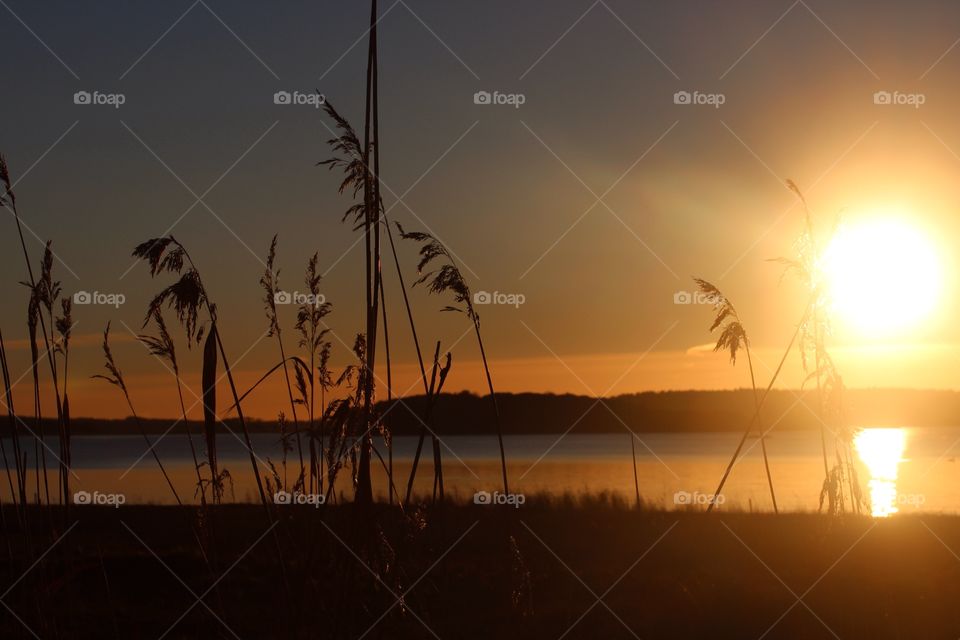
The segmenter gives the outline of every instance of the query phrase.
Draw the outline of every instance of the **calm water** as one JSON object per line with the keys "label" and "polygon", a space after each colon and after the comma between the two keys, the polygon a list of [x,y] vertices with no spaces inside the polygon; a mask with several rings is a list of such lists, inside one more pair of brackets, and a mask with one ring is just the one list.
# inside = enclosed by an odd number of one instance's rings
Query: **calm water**
{"label": "calm water", "polygon": [[[891,429],[863,429],[855,440],[855,454],[864,491],[871,495],[874,515],[917,512],[960,512],[960,468],[953,456],[960,439],[960,428],[907,428]],[[607,435],[519,436],[505,437],[512,491],[525,493],[580,494],[608,491],[633,499],[634,482],[628,433]],[[639,490],[646,502],[673,509],[678,502],[702,503],[713,491],[740,437],[736,434],[643,434],[637,444]],[[140,436],[91,436],[74,438],[74,474],[71,489],[124,494],[127,502],[173,502],[168,489]],[[823,469],[818,433],[782,432],[768,438],[767,444],[779,505],[786,510],[817,510]],[[495,491],[500,486],[499,456],[495,436],[463,436],[444,438],[443,452],[446,492],[468,501],[477,490]],[[722,494],[722,507],[760,511],[772,509],[758,444],[752,439],[747,442],[748,453],[735,468]],[[166,436],[156,447],[182,498],[193,497],[195,477],[186,436]],[[252,500],[255,490],[247,452],[240,441],[227,433],[218,440],[220,466],[232,472],[235,500]],[[269,458],[283,474],[281,447],[275,435],[253,435],[254,450],[265,463]],[[417,439],[398,437],[394,453],[395,477],[406,480]],[[417,492],[430,493],[432,486],[432,457],[428,439],[418,476]],[[382,469],[375,457],[377,486],[387,485]],[[297,453],[288,453],[291,483]],[[6,499],[10,493],[4,478],[2,493]],[[53,468],[56,461],[48,451],[48,467]]]}

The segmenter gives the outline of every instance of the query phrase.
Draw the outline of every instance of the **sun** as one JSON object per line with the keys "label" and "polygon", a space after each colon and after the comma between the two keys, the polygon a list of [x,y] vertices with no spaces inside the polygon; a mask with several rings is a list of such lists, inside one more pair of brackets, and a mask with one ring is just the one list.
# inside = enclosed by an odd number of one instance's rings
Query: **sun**
{"label": "sun", "polygon": [[934,245],[919,227],[900,216],[877,215],[859,219],[839,228],[828,245],[822,257],[821,269],[826,281],[831,306],[838,320],[868,337],[892,336],[913,328],[933,312],[939,300],[942,281],[942,269]]}

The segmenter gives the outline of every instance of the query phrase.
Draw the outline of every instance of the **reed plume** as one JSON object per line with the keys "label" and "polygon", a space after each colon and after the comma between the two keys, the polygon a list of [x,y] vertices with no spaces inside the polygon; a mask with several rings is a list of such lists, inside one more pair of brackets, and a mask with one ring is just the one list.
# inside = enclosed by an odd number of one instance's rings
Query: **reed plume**
{"label": "reed plume", "polygon": [[[316,398],[317,374],[321,379],[321,396],[325,394],[330,376],[326,368],[330,354],[331,344],[326,340],[329,330],[321,327],[325,318],[332,310],[331,304],[325,301],[321,303],[320,282],[322,277],[317,270],[318,254],[314,253],[308,261],[304,276],[304,283],[310,295],[298,307],[295,327],[300,335],[299,346],[307,351],[306,365],[297,369],[298,385],[301,389],[302,402],[307,406],[308,418],[308,432],[310,439],[310,484],[318,483],[322,492],[323,473],[322,466],[324,441],[323,426],[323,416],[325,396],[321,399],[321,422],[319,436],[319,457],[314,436],[316,425]],[[303,376],[308,376],[308,384]]]}
{"label": "reed plume", "polygon": [[[261,502],[269,514],[268,502],[231,368],[217,328],[217,311],[204,286],[199,272],[184,246],[171,235],[143,242],[134,249],[133,255],[147,262],[152,277],[167,272],[181,276],[177,281],[160,291],[149,303],[146,318],[150,318],[154,311],[166,305],[173,310],[186,332],[188,344],[199,344],[203,337],[205,325],[200,322],[200,313],[205,310],[210,326],[204,348],[203,377],[203,401],[208,452],[211,463],[215,464],[216,437],[215,432],[215,385],[218,353],[224,364],[225,372],[234,401]],[[212,467],[211,472],[214,478],[220,477],[217,469]]]}
{"label": "reed plume", "polygon": [[[370,74],[375,62],[372,57],[368,59],[368,80],[364,139],[362,143],[349,122],[338,113],[328,100],[323,107],[341,134],[327,142],[337,156],[317,163],[332,169],[341,169],[344,175],[339,188],[339,192],[350,191],[355,199],[362,190],[363,200],[350,205],[344,214],[343,221],[353,217],[355,229],[363,229],[365,246],[364,280],[366,330],[364,336],[364,374],[360,377],[362,396],[362,424],[358,427],[360,452],[356,485],[356,499],[359,504],[371,504],[373,497],[370,470],[372,439],[370,435],[378,425],[374,414],[374,377],[377,339],[380,278],[379,242],[380,224],[379,178],[370,170],[371,151],[376,142],[371,139],[371,95],[374,90],[370,83]],[[375,25],[371,31],[371,57],[375,46]]]}
{"label": "reed plume", "polygon": [[[736,460],[744,444],[752,429],[754,422],[758,423],[759,436],[764,464],[774,512],[779,512],[770,469],[761,414],[761,401],[758,393],[748,335],[734,306],[721,292],[716,286],[702,279],[694,278],[699,290],[712,301],[715,314],[714,319],[709,329],[711,333],[719,329],[720,333],[714,349],[715,352],[724,350],[729,352],[731,364],[735,365],[738,352],[743,349],[747,356],[748,366],[755,409],[755,417],[748,427],[740,441],[732,459]],[[724,476],[724,481],[729,472],[731,465]]]}
{"label": "reed plume", "polygon": [[[423,232],[405,232],[400,224],[396,224],[402,238],[420,243],[420,258],[417,268],[419,276],[412,286],[426,283],[429,293],[441,295],[447,293],[452,294],[455,304],[446,306],[443,310],[464,313],[472,323],[481,355],[490,397],[493,405],[500,454],[503,485],[505,494],[509,494],[509,488],[500,414],[480,330],[480,318],[473,305],[472,294],[456,263],[455,259],[442,243],[430,234]],[[434,270],[426,272],[423,270],[439,259],[441,265]]]}

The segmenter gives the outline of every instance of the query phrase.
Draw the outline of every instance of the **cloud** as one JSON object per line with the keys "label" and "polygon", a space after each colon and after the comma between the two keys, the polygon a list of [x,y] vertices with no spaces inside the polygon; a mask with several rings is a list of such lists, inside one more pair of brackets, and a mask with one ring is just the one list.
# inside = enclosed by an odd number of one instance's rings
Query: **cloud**
{"label": "cloud", "polygon": [[705,354],[714,353],[715,343],[705,343],[703,344],[697,345],[690,347],[685,351],[685,355],[690,356],[700,356]]}

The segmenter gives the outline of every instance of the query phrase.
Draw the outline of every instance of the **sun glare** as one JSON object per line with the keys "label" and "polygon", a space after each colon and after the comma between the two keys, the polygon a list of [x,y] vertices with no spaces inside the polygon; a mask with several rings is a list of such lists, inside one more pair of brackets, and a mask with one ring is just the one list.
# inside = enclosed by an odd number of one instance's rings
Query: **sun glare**
{"label": "sun glare", "polygon": [[931,314],[937,304],[941,286],[941,267],[932,243],[919,228],[899,217],[874,217],[853,222],[839,228],[823,255],[822,270],[826,279],[833,310],[840,321],[868,336],[888,336],[909,329]]}
{"label": "sun glare", "polygon": [[874,517],[888,517],[898,511],[897,488],[898,467],[902,461],[906,442],[906,431],[898,428],[869,428],[861,431],[856,435],[854,443],[859,457],[869,471],[870,476],[868,483],[870,494],[871,512]]}

